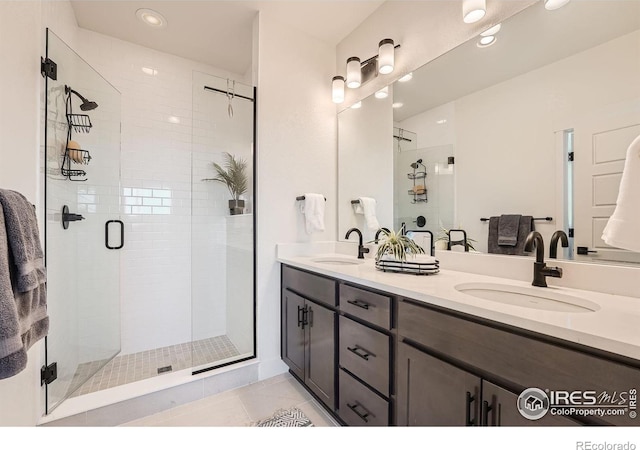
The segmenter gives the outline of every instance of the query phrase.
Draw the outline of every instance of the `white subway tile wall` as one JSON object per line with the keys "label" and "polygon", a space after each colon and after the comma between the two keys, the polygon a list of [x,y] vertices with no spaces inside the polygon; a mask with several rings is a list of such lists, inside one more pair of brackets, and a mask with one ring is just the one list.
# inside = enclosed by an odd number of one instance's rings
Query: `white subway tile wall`
{"label": "white subway tile wall", "polygon": [[[241,75],[228,73],[213,67],[79,29],[78,52],[122,93],[122,103],[120,213],[125,224],[125,247],[121,250],[122,354],[130,354],[225,334],[225,315],[215,303],[199,304],[196,297],[192,308],[192,267],[204,267],[210,275],[207,285],[193,289],[211,289],[213,283],[214,292],[225,293],[220,286],[226,278],[224,267],[211,260],[211,251],[218,252],[225,241],[224,219],[200,221],[196,216],[193,221],[194,230],[207,229],[213,239],[202,238],[209,247],[192,253],[192,205],[203,206],[212,199],[196,188],[192,198],[192,124],[195,128],[193,135],[205,135],[213,130],[211,123],[205,120],[192,123],[193,97],[192,86],[195,71],[241,80]],[[92,196],[100,196],[99,192],[86,191],[77,197],[88,208],[93,208]],[[192,316],[201,320],[199,336],[192,336]],[[221,211],[223,206],[221,201],[213,204]],[[220,190],[218,195],[222,200],[225,191]]]}

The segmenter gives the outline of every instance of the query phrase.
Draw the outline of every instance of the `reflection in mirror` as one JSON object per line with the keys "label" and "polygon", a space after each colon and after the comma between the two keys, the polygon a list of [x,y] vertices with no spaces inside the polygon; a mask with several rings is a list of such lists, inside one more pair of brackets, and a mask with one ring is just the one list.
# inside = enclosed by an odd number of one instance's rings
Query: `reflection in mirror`
{"label": "reflection in mirror", "polygon": [[[401,194],[408,197],[406,184],[411,163],[420,159],[441,164],[427,169],[426,185],[428,201],[410,205],[427,217],[427,228],[437,231],[440,227],[465,229],[476,250],[487,253],[494,235],[490,230],[504,214],[536,217],[532,227],[544,237],[547,256],[552,233],[563,229],[569,237],[569,248],[558,247],[558,257],[603,263],[640,263],[640,254],[608,247],[601,239],[602,231],[615,207],[627,147],[640,131],[640,1],[609,1],[571,2],[557,11],[546,11],[539,2],[504,22],[491,45],[481,46],[477,37],[415,71],[411,80],[393,84],[393,102],[403,107],[393,109],[393,127],[413,132],[416,142],[398,151],[398,141],[392,149],[396,165],[392,176],[395,183],[394,224],[408,222],[418,211],[406,212],[406,205],[401,206]],[[452,170],[450,177],[438,177],[436,186],[431,184],[436,168]],[[437,204],[432,203],[435,187],[440,186]],[[453,155],[455,165],[442,165]],[[519,254],[503,248],[498,253]],[[399,188],[402,179],[404,192]]]}
{"label": "reflection in mirror", "polygon": [[[338,208],[339,222],[338,237],[344,239],[345,233],[351,228],[356,227],[362,231],[365,242],[373,240],[378,227],[390,228],[393,221],[393,182],[392,177],[393,155],[391,151],[393,144],[393,136],[391,97],[377,98],[373,95],[362,101],[360,108],[350,108],[340,113],[338,121],[339,134],[338,165]],[[363,197],[375,200],[375,221],[367,220],[362,205],[356,202]]]}

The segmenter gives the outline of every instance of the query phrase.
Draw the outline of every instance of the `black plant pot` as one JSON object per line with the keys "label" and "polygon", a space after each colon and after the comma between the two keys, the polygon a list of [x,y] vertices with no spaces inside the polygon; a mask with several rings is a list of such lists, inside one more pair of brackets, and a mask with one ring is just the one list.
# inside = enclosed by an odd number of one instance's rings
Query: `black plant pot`
{"label": "black plant pot", "polygon": [[238,215],[243,214],[245,204],[245,200],[229,200],[229,206],[230,214],[233,215]]}

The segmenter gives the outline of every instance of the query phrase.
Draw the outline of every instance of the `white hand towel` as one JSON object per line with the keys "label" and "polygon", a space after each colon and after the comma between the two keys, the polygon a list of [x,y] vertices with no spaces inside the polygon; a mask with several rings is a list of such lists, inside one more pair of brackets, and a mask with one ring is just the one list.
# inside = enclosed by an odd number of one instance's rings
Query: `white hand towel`
{"label": "white hand towel", "polygon": [[[366,227],[371,231],[377,231],[380,227],[379,223],[376,217],[376,200],[372,198],[366,197],[359,197],[359,204],[365,217]],[[356,208],[356,212],[358,213],[358,208]]]}
{"label": "white hand towel", "polygon": [[315,232],[320,232],[325,230],[324,218],[326,198],[323,195],[315,193],[304,193],[305,199],[301,204],[301,210],[305,217],[305,228],[307,233],[311,234]]}
{"label": "white hand towel", "polygon": [[640,251],[640,138],[638,135],[628,148],[615,209],[603,231],[602,239],[609,245],[619,248],[635,251]]}

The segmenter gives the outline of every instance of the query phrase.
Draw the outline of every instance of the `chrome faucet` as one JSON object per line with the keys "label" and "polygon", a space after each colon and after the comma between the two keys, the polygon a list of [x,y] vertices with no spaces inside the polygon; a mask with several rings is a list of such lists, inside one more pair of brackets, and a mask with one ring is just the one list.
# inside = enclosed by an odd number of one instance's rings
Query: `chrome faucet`
{"label": "chrome faucet", "polygon": [[349,239],[350,236],[352,232],[354,232],[358,234],[359,241],[358,248],[358,259],[364,259],[364,253],[368,253],[369,249],[364,246],[363,243],[363,236],[361,232],[358,228],[352,228],[347,231],[347,232],[345,236],[345,239]]}
{"label": "chrome faucet", "polygon": [[563,248],[567,248],[569,245],[567,236],[565,232],[561,230],[556,230],[553,234],[551,238],[550,247],[549,258],[557,259],[557,248],[558,240],[561,240],[561,244]]}
{"label": "chrome faucet", "polygon": [[536,260],[534,264],[534,278],[532,284],[534,286],[543,287],[547,287],[546,278],[548,276],[557,278],[561,278],[563,273],[561,268],[555,267],[547,267],[544,261],[544,242],[540,233],[536,231],[531,231],[527,237],[525,244],[524,250],[528,252],[533,251],[534,246],[536,249]]}

